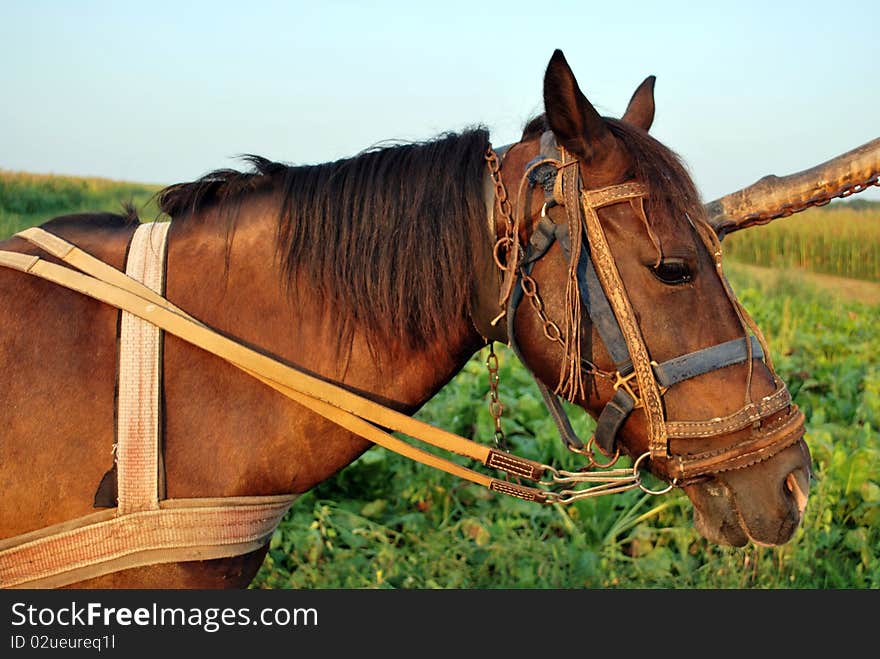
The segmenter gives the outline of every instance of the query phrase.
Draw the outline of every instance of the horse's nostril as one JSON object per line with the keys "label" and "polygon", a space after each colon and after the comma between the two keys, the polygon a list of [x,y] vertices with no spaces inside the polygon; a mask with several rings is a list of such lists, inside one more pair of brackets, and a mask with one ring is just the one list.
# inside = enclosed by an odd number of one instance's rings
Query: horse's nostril
{"label": "horse's nostril", "polygon": [[787,489],[789,495],[793,498],[799,512],[802,514],[805,509],[807,501],[809,489],[809,477],[803,469],[799,468],[789,473],[784,482],[785,489]]}

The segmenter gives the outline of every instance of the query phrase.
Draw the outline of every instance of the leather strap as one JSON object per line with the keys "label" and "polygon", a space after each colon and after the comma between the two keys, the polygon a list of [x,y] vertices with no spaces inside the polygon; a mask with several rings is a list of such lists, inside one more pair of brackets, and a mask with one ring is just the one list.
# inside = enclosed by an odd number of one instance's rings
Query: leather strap
{"label": "leather strap", "polygon": [[804,433],[805,416],[796,405],[792,405],[789,414],[776,424],[765,428],[755,429],[750,439],[727,448],[691,454],[675,456],[668,464],[668,475],[682,485],[708,475],[747,467],[758,462],[763,461],[798,442]]}
{"label": "leather strap", "polygon": [[[554,224],[546,215],[539,223],[532,235],[521,265],[517,272],[512,291],[508,299],[508,307],[506,312],[508,345],[523,366],[531,372],[516,339],[515,324],[516,313],[524,296],[522,273],[530,274],[534,265],[550,248],[555,240],[564,235],[567,243],[568,232],[566,227]],[[549,413],[557,428],[560,438],[569,449],[576,451],[584,450],[585,445],[574,430],[559,397],[537,377],[532,373],[533,379]]]}
{"label": "leather strap", "polygon": [[777,377],[777,388],[774,393],[763,398],[759,401],[750,403],[733,414],[723,417],[699,421],[675,421],[667,422],[667,433],[670,438],[696,439],[731,433],[744,428],[784,409],[792,404],[791,395],[783,383]]}
{"label": "leather strap", "polygon": [[580,293],[591,320],[595,326],[618,371],[623,375],[631,373],[633,369],[632,363],[627,345],[619,324],[600,282],[586,244],[584,243],[578,266],[578,280]]}
{"label": "leather strap", "polygon": [[654,373],[661,386],[668,387],[688,379],[728,366],[744,362],[749,358],[758,359],[764,359],[764,353],[759,341],[754,335],[748,340],[742,337],[696,351],[671,359],[659,364],[654,365]]}
{"label": "leather strap", "polygon": [[[660,364],[652,364],[656,380],[664,389],[688,379],[728,366],[745,361],[749,358],[762,359],[764,354],[757,337],[751,337],[750,342],[743,338],[733,340],[670,359]],[[606,455],[614,453],[616,438],[627,418],[639,402],[624,388],[618,388],[612,400],[604,407],[599,416],[595,433],[595,442]],[[705,437],[723,434],[740,428],[757,419],[753,418],[756,407],[750,404],[729,417],[704,421],[665,421],[667,437]],[[751,419],[739,426],[728,430],[743,418]],[[699,435],[684,434],[690,430],[699,430]],[[781,391],[786,391],[782,383]],[[620,375],[627,374],[619,370]]]}
{"label": "leather strap", "polygon": [[635,407],[635,399],[623,389],[618,389],[612,398],[603,408],[598,417],[595,433],[595,442],[605,455],[611,455],[615,453],[616,438],[626,420]]}
{"label": "leather strap", "polygon": [[625,291],[612,254],[597,214],[597,209],[602,206],[627,200],[647,193],[643,185],[633,183],[592,191],[582,191],[581,195],[585,206],[586,226],[597,274],[619,324],[629,350],[649,430],[649,451],[652,462],[664,464],[668,456],[668,445],[660,390],[653,374],[650,357],[641,334],[635,315]]}

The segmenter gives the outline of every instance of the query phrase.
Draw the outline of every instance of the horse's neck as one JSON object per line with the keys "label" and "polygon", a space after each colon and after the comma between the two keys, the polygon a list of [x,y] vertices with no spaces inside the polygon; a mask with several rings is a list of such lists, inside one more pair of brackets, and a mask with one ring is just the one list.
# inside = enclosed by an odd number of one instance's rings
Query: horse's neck
{"label": "horse's neck", "polygon": [[197,318],[222,331],[327,379],[346,385],[403,410],[413,411],[428,400],[456,373],[482,344],[472,324],[463,319],[451,319],[445,336],[432,337],[425,347],[417,350],[404,347],[404,341],[391,338],[369,348],[366,335],[355,326],[350,342],[338,342],[338,327],[332,320],[346,310],[326,308],[319,293],[310,291],[307,277],[301,275],[293,284],[296,295],[290,293],[291,285],[280,264],[276,249],[276,224],[272,213],[244,213],[230,237],[220,217],[203,222],[182,222],[172,230],[168,260],[168,297]]}
{"label": "horse's neck", "polygon": [[[381,360],[368,350],[366,338],[356,325],[350,343],[339,346],[333,316],[346,310],[325,309],[320,295],[309,290],[304,277],[294,283],[298,296],[288,294],[289,284],[277,258],[275,212],[249,216],[244,209],[230,241],[222,218],[183,220],[172,226],[168,248],[167,297],[194,317],[228,335],[400,411],[414,412],[458,372],[480,346],[479,336],[467,320],[451,321],[448,333],[429,342],[423,350],[405,350],[393,339],[380,344]],[[372,444],[291,402],[247,374],[172,339],[165,342],[166,456],[168,497],[269,494],[306,491],[352,461]]]}

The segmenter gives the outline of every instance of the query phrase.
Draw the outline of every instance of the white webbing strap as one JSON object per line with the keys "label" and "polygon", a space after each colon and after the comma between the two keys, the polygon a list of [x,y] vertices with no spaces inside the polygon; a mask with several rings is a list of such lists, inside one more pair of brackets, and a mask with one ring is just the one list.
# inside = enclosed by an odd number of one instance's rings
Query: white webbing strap
{"label": "white webbing strap", "polygon": [[0,585],[4,588],[55,588],[126,569],[155,564],[232,557],[256,550],[267,542],[295,498],[289,495],[272,496],[163,500],[158,509],[116,516],[116,509],[102,511],[6,540],[0,540]]}
{"label": "white webbing strap", "polygon": [[[118,504],[117,515],[159,509],[159,464],[161,380],[160,376],[162,330],[126,311],[122,311],[120,330],[118,365],[118,405],[116,447]],[[169,222],[140,224],[131,240],[125,271],[127,275],[140,282],[160,295],[164,294],[165,255]]]}

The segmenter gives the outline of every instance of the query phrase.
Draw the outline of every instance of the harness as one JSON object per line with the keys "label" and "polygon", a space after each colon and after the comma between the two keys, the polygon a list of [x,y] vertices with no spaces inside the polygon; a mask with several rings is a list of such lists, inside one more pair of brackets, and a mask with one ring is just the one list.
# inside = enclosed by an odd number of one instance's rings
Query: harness
{"label": "harness", "polygon": [[[495,190],[492,205],[508,223],[507,232],[495,246],[496,262],[504,271],[501,298],[507,318],[508,342],[522,362],[522,355],[513,330],[513,320],[523,297],[538,298],[531,270],[557,239],[571,263],[571,298],[586,309],[615,363],[615,395],[600,414],[595,439],[585,445],[574,433],[557,394],[535,379],[566,445],[590,459],[585,470],[565,471],[466,439],[413,418],[266,355],[213,330],[162,296],[162,276],[168,223],[144,224],[135,233],[124,273],[41,228],[32,228],[16,234],[63,263],[15,252],[0,251],[0,265],[51,281],[123,310],[120,364],[131,364],[133,391],[149,392],[143,397],[128,394],[129,386],[120,384],[120,425],[117,429],[118,507],[0,541],[0,587],[56,587],[132,567],[154,564],[235,556],[255,550],[266,543],[297,495],[168,500],[162,497],[161,438],[158,431],[161,332],[167,332],[225,360],[284,395],[347,430],[406,457],[509,496],[549,505],[638,488],[657,495],[710,474],[740,468],[768,458],[798,441],[803,433],[803,416],[777,377],[777,392],[726,417],[706,420],[667,421],[662,404],[663,391],[679,382],[733,364],[763,358],[772,371],[765,342],[721,275],[719,250],[709,226],[694,225],[714,256],[726,291],[754,336],[727,342],[658,364],[651,361],[596,212],[607,205],[640,201],[647,191],[636,182],[590,191],[581,190],[577,165],[545,135],[541,156],[527,168],[522,180],[534,185],[543,167],[542,186],[552,194],[548,202],[566,206],[567,227],[543,216],[524,251],[518,247],[518,223],[512,219],[498,159],[490,146],[486,156]],[[631,468],[614,468],[594,461],[589,445],[594,440],[605,453],[615,452],[619,430],[634,409],[643,409],[650,427],[650,450],[637,458]],[[672,456],[668,443],[670,438],[713,437],[751,426],[750,438],[726,449]],[[391,432],[400,432],[427,444],[477,461],[487,468],[507,472],[504,480],[483,474],[397,438]],[[544,315],[547,338],[571,343],[579,330],[579,317],[570,319],[565,333]],[[641,482],[641,467],[645,461],[672,483],[662,491],[649,490]],[[576,352],[568,374],[600,373]],[[759,422],[789,406],[786,418],[764,429]]]}
{"label": "harness", "polygon": [[[160,563],[226,558],[251,552],[265,545],[297,495],[168,499],[160,496],[164,489],[161,444],[161,329],[136,315],[122,310],[119,339],[116,443],[114,447],[117,503],[113,508],[0,541],[0,588],[55,588],[130,568]],[[42,229],[30,228],[17,235],[76,267],[138,290],[149,299],[163,300],[166,243],[169,223],[141,224],[134,233],[128,252],[125,274],[110,267]],[[2,251],[0,265],[24,267],[39,277],[43,267],[60,268],[35,257]]]}

